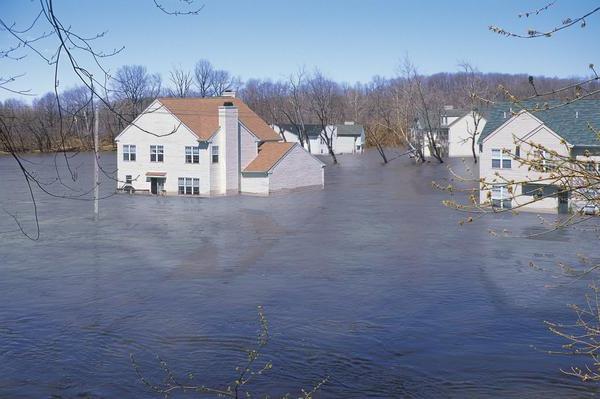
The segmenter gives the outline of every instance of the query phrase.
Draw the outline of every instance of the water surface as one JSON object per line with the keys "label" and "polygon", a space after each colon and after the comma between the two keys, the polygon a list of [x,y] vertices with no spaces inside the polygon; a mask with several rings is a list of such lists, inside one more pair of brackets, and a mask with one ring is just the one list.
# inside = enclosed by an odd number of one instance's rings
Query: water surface
{"label": "water surface", "polygon": [[[326,188],[262,197],[243,196],[198,198],[111,195],[115,184],[104,175],[100,222],[92,221],[92,203],[37,195],[42,238],[35,242],[23,238],[9,213],[15,215],[27,231],[33,231],[31,205],[23,180],[10,157],[0,157],[0,203],[5,212],[0,220],[0,397],[147,397],[152,395],[137,379],[128,356],[132,352],[150,377],[162,376],[154,355],[162,356],[181,377],[192,370],[200,383],[223,387],[235,377],[234,368],[245,360],[244,349],[252,347],[258,327],[256,307],[263,304],[269,321],[271,339],[263,356],[274,362],[273,370],[253,383],[257,392],[296,394],[326,376],[331,378],[318,397],[592,397],[597,389],[562,375],[558,369],[570,366],[572,358],[547,355],[543,350],[560,348],[561,340],[547,332],[543,320],[571,321],[567,303],[580,302],[585,282],[555,287],[556,262],[575,260],[577,254],[597,255],[597,239],[580,230],[560,232],[536,239],[498,238],[488,234],[488,229],[506,229],[518,235],[538,231],[539,221],[535,214],[494,216],[460,227],[461,215],[440,205],[448,195],[431,189],[431,180],[446,181],[446,165],[429,164],[418,168],[403,158],[382,167],[375,153],[340,157],[341,165],[326,168]],[[60,157],[56,160],[64,184],[86,191],[91,179],[90,154],[79,154],[70,161],[78,181],[71,182]],[[55,176],[53,155],[30,156],[30,166],[43,177]],[[103,165],[108,175],[115,169],[115,154],[102,154]],[[57,183],[47,187],[56,193],[71,192]],[[529,261],[552,272],[530,268]]]}

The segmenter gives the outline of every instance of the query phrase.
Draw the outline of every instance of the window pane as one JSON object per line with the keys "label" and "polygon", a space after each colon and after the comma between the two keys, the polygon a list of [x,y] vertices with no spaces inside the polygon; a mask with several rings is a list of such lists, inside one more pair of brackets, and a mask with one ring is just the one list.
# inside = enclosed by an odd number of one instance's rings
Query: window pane
{"label": "window pane", "polygon": [[511,167],[511,159],[503,159],[502,162],[502,168],[506,169],[510,169]]}
{"label": "window pane", "polygon": [[164,161],[164,157],[162,153],[159,153],[158,156],[158,162],[162,162]]}
{"label": "window pane", "polygon": [[187,195],[191,195],[192,193],[192,187],[188,186],[186,186],[186,193]]}
{"label": "window pane", "polygon": [[124,152],[123,155],[123,161],[129,161],[129,153]]}
{"label": "window pane", "polygon": [[185,157],[185,161],[186,163],[190,163],[192,162],[192,158],[191,155],[187,155],[187,153]]}
{"label": "window pane", "polygon": [[136,159],[136,153],[134,152],[135,153],[131,153],[130,156],[130,161],[135,161]]}
{"label": "window pane", "polygon": [[197,154],[193,156],[193,163],[199,163],[199,155]]}
{"label": "window pane", "polygon": [[492,168],[500,168],[500,161],[501,163],[500,159],[492,159]]}
{"label": "window pane", "polygon": [[193,194],[195,195],[199,195],[199,187],[193,187]]}
{"label": "window pane", "polygon": [[150,161],[152,162],[156,162],[156,155],[155,153],[151,153],[150,156]]}
{"label": "window pane", "polygon": [[180,185],[178,188],[178,193],[180,194],[184,194],[184,186]]}
{"label": "window pane", "polygon": [[501,152],[501,150],[497,149],[492,149],[492,158],[500,158]]}

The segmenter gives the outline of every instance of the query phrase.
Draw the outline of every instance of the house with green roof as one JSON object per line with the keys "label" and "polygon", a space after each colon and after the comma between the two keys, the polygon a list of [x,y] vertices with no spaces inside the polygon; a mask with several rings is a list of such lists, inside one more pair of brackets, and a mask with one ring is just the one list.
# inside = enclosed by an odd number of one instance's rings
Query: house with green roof
{"label": "house with green roof", "polygon": [[[365,132],[363,126],[354,122],[344,122],[344,124],[329,125],[325,128],[328,136],[332,137],[332,147],[335,154],[354,154],[363,152],[365,143]],[[304,130],[307,137],[308,135],[308,144],[305,139],[304,147],[313,154],[320,155],[324,155],[328,154],[328,149],[322,136],[323,130],[320,124],[304,124]],[[282,123],[272,125],[273,129],[281,135],[282,139],[288,142],[299,142],[300,126]]]}
{"label": "house with green roof", "polygon": [[[579,209],[583,205],[577,193],[567,192],[552,172],[554,167],[552,158],[566,159],[570,158],[585,162],[597,171],[600,160],[600,141],[595,129],[600,128],[600,100],[582,99],[568,104],[560,101],[509,103],[498,103],[489,110],[486,124],[478,140],[480,156],[479,173],[484,182],[480,191],[480,203],[502,209],[519,207],[524,210],[565,213]],[[543,166],[539,168],[532,168],[530,163],[522,163],[523,159],[534,160]]]}

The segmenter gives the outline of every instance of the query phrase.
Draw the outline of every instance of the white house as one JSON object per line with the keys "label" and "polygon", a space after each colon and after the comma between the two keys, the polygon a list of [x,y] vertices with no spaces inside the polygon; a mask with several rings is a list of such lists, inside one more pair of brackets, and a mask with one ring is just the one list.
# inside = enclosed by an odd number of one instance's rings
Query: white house
{"label": "white house", "polygon": [[[486,123],[486,119],[476,111],[462,109],[458,109],[448,105],[439,113],[439,122],[437,116],[431,121],[433,131],[432,135],[442,157],[470,157],[473,155],[472,146],[472,138],[475,134],[475,143],[477,143],[480,135],[484,128]],[[426,134],[429,128],[423,117],[416,119],[412,134],[422,138],[422,146],[425,157],[430,157],[432,152]],[[477,144],[475,154],[478,155]]]}
{"label": "white house", "polygon": [[[329,125],[326,129],[328,137],[332,137],[332,148],[335,154],[354,154],[363,152],[365,144],[365,134],[363,126],[348,121],[343,124]],[[321,125],[315,124],[305,124],[304,128],[309,139],[310,147],[307,142],[303,146],[313,154],[323,155],[328,154],[328,149],[321,135],[322,130]],[[273,129],[277,131],[286,142],[299,142],[299,128],[291,124],[280,124],[273,125]]]}
{"label": "white house", "polygon": [[[570,157],[584,162],[597,170],[600,159],[600,141],[589,126],[600,126],[600,100],[579,100],[570,104],[548,101],[549,108],[534,111],[537,104],[525,104],[524,109],[517,109],[515,105],[507,104],[497,104],[489,113],[488,120],[479,140],[480,159],[479,166],[480,177],[492,186],[480,189],[480,202],[502,209],[520,207],[519,209],[563,213],[580,209],[586,205],[579,193],[568,192],[552,172],[555,168],[552,158]],[[533,159],[540,167],[536,168],[520,163],[519,159]],[[552,105],[561,105],[554,109]],[[540,150],[538,146],[543,146],[544,150]]]}
{"label": "white house", "polygon": [[235,98],[232,92],[223,97],[201,98],[158,98],[116,137],[118,162],[118,188],[122,190],[160,194],[200,195],[204,196],[237,193],[267,194],[273,191],[300,187],[324,185],[323,163],[296,144],[280,142],[280,136],[239,99]]}
{"label": "white house", "polygon": [[442,126],[448,129],[447,135],[448,157],[473,157],[473,135],[475,144],[475,154],[477,157],[479,153],[477,144],[479,137],[485,126],[486,120],[484,116],[473,110],[446,110],[452,116],[442,116]]}

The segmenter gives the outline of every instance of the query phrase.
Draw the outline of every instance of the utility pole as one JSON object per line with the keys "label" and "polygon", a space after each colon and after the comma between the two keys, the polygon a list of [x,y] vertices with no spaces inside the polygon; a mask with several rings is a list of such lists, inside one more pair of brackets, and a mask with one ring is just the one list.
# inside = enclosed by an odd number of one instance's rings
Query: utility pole
{"label": "utility pole", "polygon": [[98,106],[94,104],[94,163],[94,220],[98,221],[99,215],[99,140],[98,136],[99,124],[99,113]]}

